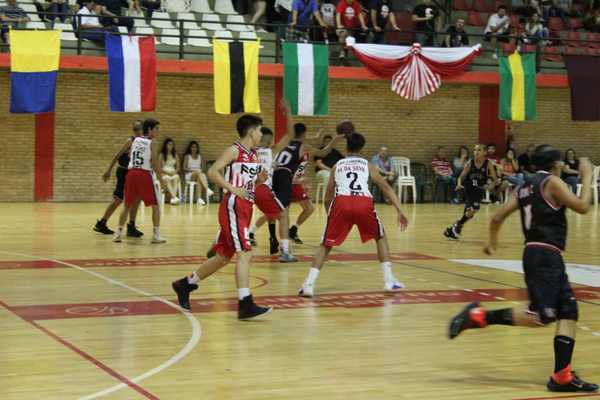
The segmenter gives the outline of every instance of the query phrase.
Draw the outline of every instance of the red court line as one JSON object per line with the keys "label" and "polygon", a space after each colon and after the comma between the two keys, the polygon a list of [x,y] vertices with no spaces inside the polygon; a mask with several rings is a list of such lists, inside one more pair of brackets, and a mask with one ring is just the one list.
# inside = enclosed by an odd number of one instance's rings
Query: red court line
{"label": "red court line", "polygon": [[515,400],[556,400],[568,398],[575,398],[592,397],[596,397],[600,396],[600,393],[592,393],[590,394],[579,394],[562,396],[540,397],[536,397],[524,398],[512,399]]}
{"label": "red court line", "polygon": [[34,321],[23,317],[4,302],[0,301],[0,305],[9,311],[16,315],[55,340],[104,371],[114,378],[128,386],[146,398],[152,400],[160,400],[160,398],[146,390],[111,368],[84,351],[80,349],[65,339],[64,339],[45,328]]}

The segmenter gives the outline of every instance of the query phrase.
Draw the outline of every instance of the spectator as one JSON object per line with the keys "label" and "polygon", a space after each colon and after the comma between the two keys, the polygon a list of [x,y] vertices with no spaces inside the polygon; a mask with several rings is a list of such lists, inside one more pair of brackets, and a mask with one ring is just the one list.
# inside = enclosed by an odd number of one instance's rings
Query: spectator
{"label": "spectator", "polygon": [[366,33],[368,30],[364,16],[362,13],[361,6],[358,0],[340,0],[336,9],[336,17],[337,33],[342,49],[339,55],[339,59],[344,60],[346,56],[345,41],[348,36],[354,36],[358,42],[364,42]]}
{"label": "spectator", "polygon": [[523,185],[525,181],[523,174],[518,172],[519,171],[519,167],[515,152],[512,148],[507,150],[505,157],[501,161],[502,170],[501,171],[501,175],[504,186],[502,187],[502,191],[510,184],[517,186]]}
{"label": "spectator", "polygon": [[292,7],[292,12],[290,18],[288,30],[286,37],[288,41],[310,40],[311,36],[314,37],[314,35],[310,35],[312,24],[313,15],[321,28],[327,28],[319,12],[319,6],[317,0],[293,0]]}
{"label": "spectator", "polygon": [[[39,1],[34,0],[33,3],[39,16],[42,21],[49,21],[53,24],[55,19],[57,18],[57,14],[67,14],[69,11],[68,1],[64,0],[46,0],[46,6],[42,5]],[[58,16],[61,22],[65,22],[67,17],[63,15]]]}
{"label": "spectator", "polygon": [[9,44],[9,32],[10,28],[17,28],[20,22],[21,23],[30,21],[30,19],[22,8],[19,7],[16,0],[8,0],[8,5],[0,7],[0,36],[3,44]]}
{"label": "spectator", "polygon": [[388,156],[388,147],[381,147],[378,153],[377,153],[372,157],[371,162],[373,165],[377,167],[380,173],[388,183],[392,187],[397,177],[397,173],[392,170],[391,162]]}
{"label": "spectator", "polygon": [[577,193],[577,185],[580,181],[579,176],[579,161],[576,156],[574,149],[570,148],[566,151],[564,162],[565,163],[562,174],[562,179],[570,186],[573,193]]}
{"label": "spectator", "polygon": [[173,205],[179,204],[180,200],[177,195],[178,195],[180,186],[180,162],[175,147],[174,141],[170,138],[165,138],[161,151],[161,156],[159,157],[161,174],[160,173],[161,182],[170,196],[170,203]]}
{"label": "spectator", "polygon": [[497,10],[497,13],[491,15],[488,20],[484,33],[484,40],[490,42],[493,50],[492,58],[497,59],[498,57],[496,52],[498,48],[498,41],[505,42],[505,43],[509,41],[507,35],[510,31],[510,19],[507,14],[507,9],[505,5],[500,5]]}
{"label": "spectator", "polygon": [[[539,40],[546,41],[549,37],[549,32],[547,28],[542,25],[540,17],[535,11],[530,16],[525,26],[523,43],[528,44],[532,44],[536,45],[541,41]],[[541,43],[544,44],[544,42]]]}
{"label": "spectator", "polygon": [[149,25],[150,24],[154,11],[159,10],[161,7],[161,0],[141,0],[141,5],[146,11],[146,21]]}
{"label": "spectator", "polygon": [[452,167],[455,178],[459,177],[467,163],[470,161],[470,157],[469,150],[466,146],[462,145],[459,149],[457,156],[454,158]]}
{"label": "spectator", "polygon": [[285,38],[286,31],[286,27],[290,20],[290,16],[292,11],[293,0],[275,0],[275,12],[279,15],[278,20],[282,25],[278,25],[279,35]]}
{"label": "spectator", "polygon": [[527,151],[518,157],[518,163],[520,168],[520,172],[524,174],[525,176],[529,174],[536,174],[534,167],[532,163],[532,157],[535,149],[535,145],[531,144],[527,146]]}
{"label": "spectator", "polygon": [[[251,19],[250,23],[254,25],[258,23],[261,18],[265,15],[267,3],[266,0],[254,0],[255,7],[255,12]],[[266,30],[262,28],[259,28],[255,30],[260,33],[266,33]]]}
{"label": "spectator", "polygon": [[128,2],[124,0],[97,0],[97,3],[100,7],[100,14],[104,16],[99,19],[102,26],[107,27],[125,26],[130,34],[133,30],[134,22],[132,18],[121,16],[121,7],[128,7]]}
{"label": "spectator", "polygon": [[500,164],[500,158],[496,153],[496,145],[492,143],[491,143],[487,145],[487,153],[486,155],[487,159],[491,160],[497,166],[501,165]]}
{"label": "spectator", "polygon": [[78,26],[79,24],[79,35],[81,39],[86,39],[94,42],[99,45],[103,46],[104,44],[106,31],[113,31],[117,29],[113,26],[110,26],[103,28],[98,19],[96,12],[96,5],[94,0],[83,0],[83,7],[76,13],[79,17]]}
{"label": "spectator", "polygon": [[465,47],[469,46],[469,39],[464,29],[465,22],[463,18],[458,18],[453,26],[448,27],[446,36],[443,43],[443,47]]}
{"label": "spectator", "polygon": [[589,10],[584,19],[584,26],[588,31],[597,33],[600,32],[600,8],[594,7]]}
{"label": "spectator", "polygon": [[321,4],[320,9],[321,17],[327,28],[322,31],[322,37],[318,38],[328,43],[330,42],[328,41],[337,42],[336,27],[336,7],[331,1],[333,0],[326,0]]}
{"label": "spectator", "polygon": [[545,18],[543,19],[547,20],[552,17],[559,17],[565,23],[567,23],[567,17],[569,16],[572,5],[572,0],[552,0],[547,10],[547,14],[542,14]]}
{"label": "spectator", "polygon": [[187,182],[196,182],[198,186],[198,198],[197,203],[201,205],[205,204],[203,199],[202,192],[206,193],[210,197],[214,192],[209,188],[206,176],[202,170],[202,159],[199,152],[199,145],[197,141],[191,141],[188,146],[185,153],[183,163],[183,168],[185,180]]}
{"label": "spectator", "polygon": [[[449,202],[449,197],[454,198],[454,188],[456,184],[456,179],[453,175],[453,171],[450,163],[446,158],[444,146],[439,146],[436,155],[431,162],[432,168],[435,177],[434,196],[435,200],[437,197],[438,187],[441,186],[444,192],[444,202]],[[458,200],[453,199],[453,202],[458,202]]]}
{"label": "spectator", "polygon": [[390,2],[390,0],[371,0],[369,7],[370,11],[370,17],[373,28],[373,42],[379,44],[385,43],[385,30],[388,20],[393,30],[401,30],[397,27],[394,11]]}
{"label": "spectator", "polygon": [[[331,169],[338,161],[345,157],[337,150],[334,148],[324,157],[314,157],[315,163],[316,176],[319,182],[324,184],[326,188],[328,183]],[[325,135],[323,138],[323,143],[321,149],[327,146],[332,139],[332,135]]]}
{"label": "spectator", "polygon": [[435,39],[434,34],[436,30],[436,19],[440,14],[439,10],[431,3],[431,0],[423,0],[423,2],[415,7],[412,14],[412,21],[416,22],[416,42],[420,43],[423,46],[435,46]]}

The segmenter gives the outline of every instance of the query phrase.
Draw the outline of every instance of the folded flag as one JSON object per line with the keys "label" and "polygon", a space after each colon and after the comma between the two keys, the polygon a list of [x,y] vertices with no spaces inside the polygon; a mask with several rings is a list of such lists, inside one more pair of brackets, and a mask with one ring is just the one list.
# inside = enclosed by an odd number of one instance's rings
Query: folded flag
{"label": "folded flag", "polygon": [[38,31],[28,30],[10,30],[11,50],[10,54],[11,64],[11,84],[10,113],[36,113],[53,112],[55,108],[56,80],[60,57],[60,30],[42,30]]}
{"label": "folded flag", "polygon": [[568,75],[571,98],[571,118],[575,121],[600,121],[600,57],[596,56],[578,55],[563,55]]}
{"label": "folded flag", "polygon": [[156,64],[155,41],[154,37],[127,36],[107,35],[105,40],[108,63],[109,96],[110,100],[110,110],[114,112],[146,112],[155,110],[156,102]]}
{"label": "folded flag", "polygon": [[304,43],[297,43],[283,42],[284,77],[284,97],[290,105],[293,115],[328,115],[328,46]]}
{"label": "folded flag", "polygon": [[501,56],[499,64],[500,82],[499,117],[500,120],[506,120],[519,121],[536,119],[537,115],[536,108],[536,68],[535,53],[522,54],[515,52],[509,56]]}
{"label": "folded flag", "polygon": [[213,42],[214,94],[215,111],[220,114],[229,114],[242,112],[251,113],[260,113],[258,68],[259,60],[259,41],[223,42],[214,37]]}

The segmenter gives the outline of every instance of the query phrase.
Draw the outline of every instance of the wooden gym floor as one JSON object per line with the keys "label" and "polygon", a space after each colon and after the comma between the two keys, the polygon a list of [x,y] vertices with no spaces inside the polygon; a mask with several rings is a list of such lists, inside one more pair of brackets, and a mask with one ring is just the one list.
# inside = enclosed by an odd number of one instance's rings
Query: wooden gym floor
{"label": "wooden gym floor", "polygon": [[[251,274],[253,292],[259,303],[277,307],[266,321],[238,322],[235,315],[236,297],[232,264],[206,281],[193,296],[193,314],[183,313],[174,308],[170,282],[191,271],[200,263],[215,234],[217,206],[166,206],[162,229],[167,245],[150,245],[151,221],[149,210],[137,219],[145,239],[114,244],[109,237],[96,235],[91,229],[105,204],[3,204],[0,209],[2,224],[0,252],[0,399],[281,399],[470,399],[475,400],[552,399],[562,397],[545,391],[545,382],[553,366],[552,342],[553,328],[535,329],[499,327],[467,332],[452,342],[446,338],[447,320],[467,302],[478,298],[491,308],[508,306],[525,301],[522,276],[518,271],[523,242],[517,215],[510,219],[502,232],[502,246],[494,257],[485,257],[481,249],[486,237],[486,223],[496,205],[483,206],[481,213],[466,226],[460,242],[446,241],[441,231],[461,214],[462,206],[425,204],[405,206],[411,227],[403,234],[395,227],[393,210],[387,205],[378,206],[392,249],[396,276],[408,286],[404,292],[393,295],[382,294],[382,280],[373,242],[361,246],[355,231],[333,255],[317,282],[317,297],[312,300],[299,299],[295,294],[305,276],[325,222],[322,206],[299,232],[306,245],[294,246],[302,261],[294,264],[280,264],[266,255],[267,230],[260,231]],[[583,378],[599,382],[598,355],[600,351],[600,253],[598,246],[598,208],[583,217],[569,213],[570,232],[566,262],[575,264],[569,274],[577,283],[581,317],[573,365]]]}

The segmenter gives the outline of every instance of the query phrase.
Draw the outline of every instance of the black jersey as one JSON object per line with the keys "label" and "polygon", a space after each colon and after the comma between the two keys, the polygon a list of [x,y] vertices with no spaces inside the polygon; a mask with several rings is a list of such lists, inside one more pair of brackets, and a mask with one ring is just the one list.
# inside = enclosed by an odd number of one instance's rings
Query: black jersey
{"label": "black jersey", "polygon": [[286,170],[290,172],[292,176],[295,174],[299,167],[301,162],[301,158],[300,149],[302,145],[302,142],[297,140],[293,140],[282,150],[276,155],[274,162],[274,170]]}
{"label": "black jersey", "polygon": [[527,178],[526,183],[518,188],[517,193],[522,225],[526,243],[543,243],[552,245],[562,250],[565,248],[567,231],[566,208],[563,206],[557,207],[550,202],[544,195],[544,187],[551,175],[546,172],[539,172],[534,175]]}
{"label": "black jersey", "polygon": [[[130,151],[131,147],[128,148],[118,159],[118,166],[125,169],[128,169],[130,161]],[[135,138],[133,135],[131,138],[132,143]]]}
{"label": "black jersey", "polygon": [[469,164],[469,169],[466,176],[465,180],[463,184],[467,190],[479,191],[483,191],[488,178],[488,168],[489,160],[485,159],[479,169],[475,164],[475,160],[471,160]]}

